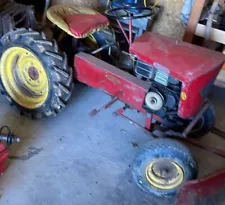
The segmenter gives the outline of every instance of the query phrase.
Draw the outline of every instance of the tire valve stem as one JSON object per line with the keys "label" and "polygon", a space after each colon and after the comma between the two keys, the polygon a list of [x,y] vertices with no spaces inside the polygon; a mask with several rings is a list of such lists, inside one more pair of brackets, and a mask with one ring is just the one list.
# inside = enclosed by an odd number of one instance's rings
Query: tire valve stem
{"label": "tire valve stem", "polygon": [[141,185],[143,183],[140,179],[139,182]]}

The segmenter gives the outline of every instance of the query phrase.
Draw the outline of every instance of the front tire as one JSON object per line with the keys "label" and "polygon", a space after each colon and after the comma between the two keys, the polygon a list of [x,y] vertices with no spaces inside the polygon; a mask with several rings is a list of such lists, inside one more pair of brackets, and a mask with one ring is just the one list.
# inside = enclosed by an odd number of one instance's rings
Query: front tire
{"label": "front tire", "polygon": [[208,108],[204,113],[193,129],[190,134],[190,136],[197,137],[202,136],[206,134],[215,126],[216,118],[215,110],[213,104],[209,102],[210,104]]}
{"label": "front tire", "polygon": [[18,109],[22,115],[26,115],[35,118],[44,118],[56,115],[65,107],[71,95],[73,88],[73,76],[72,69],[68,66],[66,57],[59,54],[58,48],[55,42],[48,41],[43,33],[41,34],[35,31],[23,29],[17,29],[19,30],[11,31],[2,37],[0,43],[0,54],[1,58],[0,63],[0,69],[1,79],[0,77],[1,92],[5,95],[12,105]]}
{"label": "front tire", "polygon": [[197,165],[190,151],[182,144],[174,140],[168,139],[152,139],[141,149],[140,153],[135,160],[133,164],[133,168],[132,172],[135,183],[144,191],[148,193],[153,194],[157,196],[166,196],[175,195],[180,189],[184,183],[188,181],[196,178],[197,174]]}

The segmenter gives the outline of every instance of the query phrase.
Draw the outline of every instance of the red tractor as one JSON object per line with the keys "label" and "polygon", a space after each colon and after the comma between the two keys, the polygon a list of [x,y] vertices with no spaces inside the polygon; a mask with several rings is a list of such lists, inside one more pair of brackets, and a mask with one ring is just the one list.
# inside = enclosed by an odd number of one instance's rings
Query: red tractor
{"label": "red tractor", "polygon": [[[6,34],[1,38],[0,47],[0,53],[1,57],[0,66],[2,91],[12,103],[20,110],[21,114],[29,115],[33,118],[42,118],[54,115],[61,111],[65,106],[71,95],[73,86],[73,79],[103,91],[126,104],[115,113],[121,115],[128,108],[133,108],[146,115],[146,127],[154,136],[163,137],[185,137],[203,134],[213,127],[215,122],[215,114],[212,104],[208,101],[207,96],[220,69],[224,62],[224,55],[210,50],[155,34],[147,32],[133,41],[132,24],[133,19],[148,17],[154,14],[150,8],[142,7],[138,8],[124,7],[111,8],[105,12],[107,17],[91,9],[72,5],[58,5],[50,8],[47,13],[48,19],[58,27],[54,31],[55,37],[59,33],[57,40],[61,49],[65,51],[67,55],[61,55],[55,42],[47,41],[45,35],[31,30],[21,29]],[[193,179],[197,176],[197,165],[190,151],[184,146],[176,141],[168,139],[153,139],[142,150],[134,162],[133,171],[134,179],[138,186],[145,191],[159,196],[176,194],[186,181]],[[129,47],[129,52],[121,51],[120,46],[117,42],[117,32],[109,27],[109,19],[117,22]],[[125,30],[119,20],[129,20],[129,29]],[[73,72],[67,64],[74,67]]]}

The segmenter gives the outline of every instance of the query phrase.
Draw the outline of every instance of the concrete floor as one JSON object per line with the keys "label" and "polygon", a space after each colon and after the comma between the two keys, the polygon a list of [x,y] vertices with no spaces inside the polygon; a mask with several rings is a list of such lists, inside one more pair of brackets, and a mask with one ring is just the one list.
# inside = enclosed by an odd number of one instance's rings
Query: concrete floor
{"label": "concrete floor", "polygon": [[[21,137],[22,143],[12,146],[10,152],[11,158],[8,169],[0,179],[0,204],[3,205],[72,205],[85,204],[98,205],[142,205],[146,204],[150,205],[173,204],[173,202],[162,199],[157,199],[142,192],[133,184],[130,171],[130,167],[135,156],[138,152],[138,148],[143,145],[150,138],[141,129],[137,128],[121,118],[112,116],[112,112],[122,104],[120,102],[116,103],[109,109],[100,113],[92,119],[88,114],[90,110],[99,107],[110,98],[101,92],[82,85],[77,85],[72,98],[67,108],[60,115],[55,118],[39,121],[35,121],[19,116],[17,112],[9,106],[7,101],[2,97],[0,97],[0,125],[9,125],[16,135]],[[225,160],[219,157],[195,147],[191,147],[198,161],[200,170],[199,177],[202,177],[210,173],[225,167]],[[214,89],[212,99],[216,106],[218,127],[224,130],[225,120],[223,116],[225,109],[222,105],[225,103],[225,91],[221,89]],[[216,135],[210,134],[200,139],[205,143],[215,144],[220,148],[224,148],[225,142]],[[144,122],[144,116],[138,115],[133,111],[129,111],[129,115],[136,119],[141,123]]]}

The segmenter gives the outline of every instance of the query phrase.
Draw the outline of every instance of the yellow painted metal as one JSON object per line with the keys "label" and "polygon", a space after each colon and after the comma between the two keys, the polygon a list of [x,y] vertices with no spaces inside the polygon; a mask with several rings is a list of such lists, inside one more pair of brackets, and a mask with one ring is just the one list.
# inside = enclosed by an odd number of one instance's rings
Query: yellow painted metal
{"label": "yellow painted metal", "polygon": [[[99,48],[99,45],[95,37],[93,36],[95,35],[89,35],[89,36],[83,39],[82,40],[83,43],[90,48],[94,50]],[[66,38],[66,33],[63,31],[62,31],[58,39],[58,42],[62,41],[64,38],[65,36]],[[101,56],[100,52],[94,55],[97,56],[95,57],[101,58]]]}
{"label": "yellow painted metal", "polygon": [[63,31],[72,36],[75,38],[85,38],[94,33],[107,28],[109,24],[108,22],[91,29],[85,33],[81,36],[78,36],[72,33],[66,21],[65,22],[65,17],[68,16],[78,14],[100,14],[100,13],[94,10],[87,7],[69,4],[62,4],[60,5],[55,5],[49,8],[47,12],[47,17],[52,23],[56,25],[63,30]]}
{"label": "yellow painted metal", "polygon": [[[158,160],[152,162],[146,167],[145,174],[147,180],[149,184],[159,189],[166,190],[172,189],[177,187],[182,184],[182,183],[184,179],[184,173],[182,167],[181,167],[176,163],[170,160],[170,159],[166,159],[169,161],[166,163],[171,163],[171,164],[175,170],[176,175],[172,178],[167,178],[163,176],[163,173],[159,172],[156,173],[154,170],[154,166],[158,163]],[[161,160],[163,159],[158,159]]]}
{"label": "yellow painted metal", "polygon": [[[89,36],[83,39],[83,42],[90,48],[94,50],[99,48],[99,45],[96,39],[93,35],[89,35]],[[95,57],[101,58],[101,56],[100,52],[94,55],[97,56]]]}
{"label": "yellow painted metal", "polygon": [[0,64],[0,73],[3,85],[7,92],[13,100],[23,107],[29,109],[35,109],[39,107],[44,104],[48,96],[49,90],[49,84],[47,75],[45,70],[43,66],[38,57],[28,50],[24,48],[18,47],[11,47],[4,52],[1,59]]}
{"label": "yellow painted metal", "polygon": [[97,41],[93,35],[91,35],[86,38],[88,39],[97,47],[99,47]]}
{"label": "yellow painted metal", "polygon": [[98,43],[97,42],[97,41],[93,35],[91,35],[83,39],[84,44],[88,46],[89,48],[94,49],[98,49],[99,47]]}
{"label": "yellow painted metal", "polygon": [[182,100],[186,100],[187,98],[187,94],[185,92],[181,92],[181,98]]}
{"label": "yellow painted metal", "polygon": [[60,34],[60,35],[57,41],[59,42],[63,40],[66,36],[66,34],[63,30]]}

